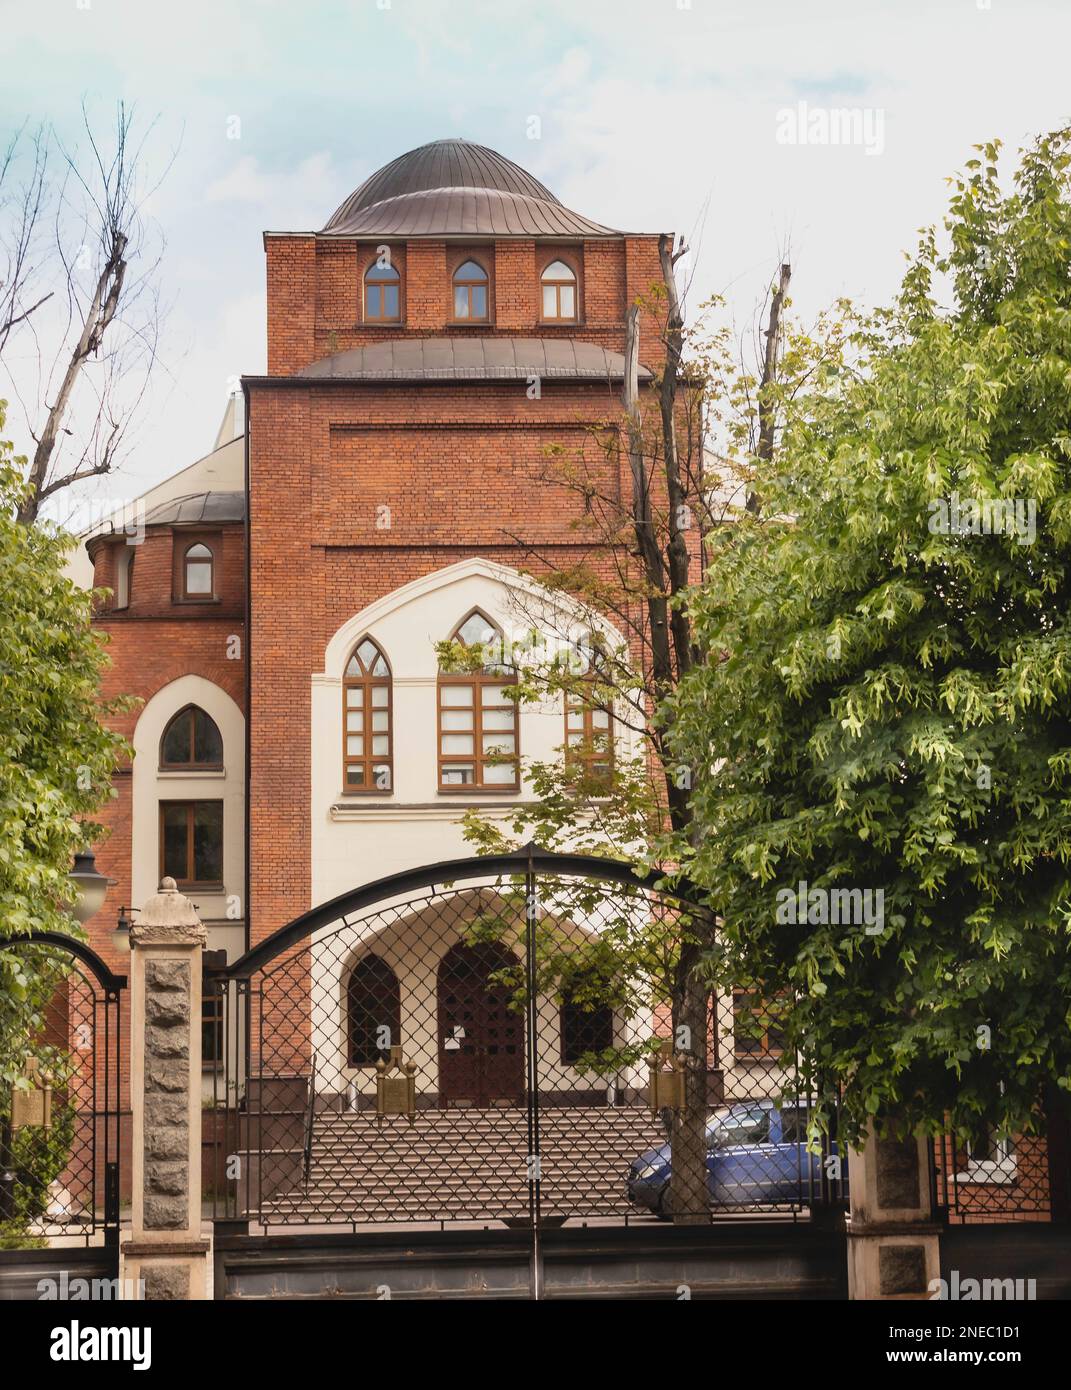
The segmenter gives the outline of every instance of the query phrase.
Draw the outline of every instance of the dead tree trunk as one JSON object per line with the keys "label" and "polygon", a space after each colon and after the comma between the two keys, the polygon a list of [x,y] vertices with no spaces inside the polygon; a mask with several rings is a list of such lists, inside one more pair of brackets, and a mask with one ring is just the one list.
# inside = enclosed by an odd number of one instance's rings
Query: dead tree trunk
{"label": "dead tree trunk", "polygon": [[[38,439],[28,478],[29,489],[19,512],[19,520],[24,523],[33,522],[43,501],[51,491],[47,481],[52,456],[69,407],[72,394],[85,364],[100,348],[107,330],[114,318],[120,298],[127,267],[125,256],[128,237],[116,229],[111,236],[108,257],[99,275],[82,329],[73,349],[56,399],[48,409],[45,424]],[[66,486],[82,478],[109,471],[110,459],[106,451],[103,461],[91,468],[66,477],[61,485]]]}
{"label": "dead tree trunk", "polygon": [[[791,278],[791,267],[787,262],[781,265],[778,287],[772,296],[769,321],[765,334],[762,372],[758,395],[759,432],[757,457],[767,463],[772,460],[775,446],[776,404],[771,397],[771,389],[777,378],[782,311]],[[753,490],[747,494],[746,509],[757,515],[761,507],[761,501]]]}

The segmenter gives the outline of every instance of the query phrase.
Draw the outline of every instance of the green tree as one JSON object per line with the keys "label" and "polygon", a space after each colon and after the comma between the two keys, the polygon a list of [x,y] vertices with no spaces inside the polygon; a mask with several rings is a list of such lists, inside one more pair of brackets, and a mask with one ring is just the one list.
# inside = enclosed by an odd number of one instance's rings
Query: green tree
{"label": "green tree", "polygon": [[[683,252],[664,236],[659,243],[662,277],[628,312],[622,409],[587,429],[581,447],[550,446],[536,476],[540,485],[558,490],[569,507],[578,544],[567,552],[526,545],[538,586],[514,596],[517,639],[505,653],[443,642],[438,649],[443,669],[503,665],[517,671],[516,699],[541,703],[565,699],[612,718],[619,746],[611,760],[597,730],[586,745],[562,749],[562,760],[525,766],[536,800],[510,818],[508,830],[475,812],[466,817],[466,837],[483,852],[496,852],[534,838],[542,847],[606,855],[644,866],[654,884],[679,861],[682,846],[705,833],[691,814],[692,767],[675,753],[672,738],[675,685],[701,656],[684,598],[699,575],[705,538],[753,500],[752,473],[745,456],[773,457],[782,407],[816,366],[816,343],[782,324],[790,273],[785,263],[763,309],[765,346],[753,373],[740,364],[729,327],[720,325],[721,301],[703,305],[694,325],[687,326],[675,268]],[[612,959],[602,950],[597,974],[606,997],[622,997],[626,980],[643,987],[648,999],[669,1005],[669,1030],[685,1076],[685,1106],[673,1117],[670,1209],[679,1223],[707,1220],[707,1041],[711,992],[698,967],[715,936],[712,913],[671,913],[636,931],[623,901],[620,920],[602,939],[613,946]],[[659,327],[666,358],[647,384],[639,379],[641,309]],[[562,994],[572,957],[539,946]],[[622,756],[621,735],[632,734],[637,756]],[[713,424],[725,453],[714,453],[708,442]],[[616,640],[600,627],[599,618],[612,621]]]}
{"label": "green tree", "polygon": [[[102,643],[90,624],[92,595],[77,588],[61,571],[72,539],[47,525],[21,525],[16,518],[25,490],[21,470],[26,460],[14,458],[11,444],[0,438],[0,1095],[19,1072],[56,981],[54,970],[26,948],[12,949],[3,942],[36,931],[72,932],[70,871],[75,853],[90,846],[101,832],[91,816],[113,794],[111,782],[117,756],[127,748],[123,739],[103,726],[100,718],[119,707],[100,700],[100,678],[106,659]],[[4,422],[4,403],[0,401],[0,430]]]}
{"label": "green tree", "polygon": [[[682,863],[724,913],[724,931],[705,962],[712,979],[754,983],[785,1002],[784,1028],[808,1059],[809,1081],[832,1075],[843,1087],[843,1132],[855,1138],[871,1117],[886,1128],[1030,1131],[1047,1090],[1071,1085],[1071,918],[1071,197],[1068,131],[1055,132],[1022,153],[1010,188],[1000,181],[997,144],[982,146],[953,183],[944,236],[926,230],[893,307],[857,321],[843,352],[829,356],[790,403],[776,459],[755,478],[764,511],[712,537],[706,581],[689,603],[696,637],[708,660],[684,675],[672,704],[676,754],[700,769],[691,808],[707,834],[681,844]],[[872,892],[870,922],[849,902],[851,890]],[[806,911],[791,907],[807,883]]]}

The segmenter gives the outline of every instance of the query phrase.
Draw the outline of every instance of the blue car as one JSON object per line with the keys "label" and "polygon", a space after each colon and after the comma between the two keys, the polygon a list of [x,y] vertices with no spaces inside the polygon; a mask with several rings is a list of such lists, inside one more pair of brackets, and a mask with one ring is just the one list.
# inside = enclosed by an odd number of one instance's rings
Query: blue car
{"label": "blue car", "polygon": [[[807,1203],[815,1195],[821,1191],[823,1157],[807,1150],[808,1109],[804,1105],[779,1107],[773,1099],[743,1102],[719,1108],[707,1119],[707,1178],[711,1205],[719,1207]],[[633,1160],[628,1181],[629,1200],[664,1219],[671,1172],[671,1145],[667,1143]],[[830,1150],[836,1155],[836,1144]]]}

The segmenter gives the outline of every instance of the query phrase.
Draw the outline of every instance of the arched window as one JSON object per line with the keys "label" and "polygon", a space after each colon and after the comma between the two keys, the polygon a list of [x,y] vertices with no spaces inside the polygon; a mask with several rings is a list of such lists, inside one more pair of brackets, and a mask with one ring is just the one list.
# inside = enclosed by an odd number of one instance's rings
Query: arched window
{"label": "arched window", "polygon": [[197,542],[188,547],[183,558],[183,597],[189,599],[211,599],[214,595],[214,554],[210,547],[201,542]]}
{"label": "arched window", "polygon": [[135,556],[136,552],[134,547],[124,545],[118,548],[116,564],[115,608],[125,608],[129,606],[131,595]]}
{"label": "arched window", "polygon": [[196,769],[201,770],[223,768],[223,744],[221,734],[214,720],[201,707],[190,705],[178,712],[165,727],[160,746],[160,768],[166,770]]}
{"label": "arched window", "polygon": [[361,793],[390,793],[393,788],[392,752],[392,692],[391,671],[386,658],[375,642],[366,636],[358,643],[345,668],[343,683],[344,753],[344,791]]}
{"label": "arched window", "polygon": [[[485,790],[511,791],[519,788],[518,707],[509,697],[509,688],[517,684],[517,677],[491,656],[479,671],[439,672],[438,685],[439,790],[444,791]],[[456,629],[451,640],[467,647],[501,646],[502,631],[482,613],[475,609]]]}
{"label": "arched window", "polygon": [[365,320],[372,322],[399,322],[401,318],[401,305],[400,294],[401,282],[398,270],[391,264],[382,264],[380,260],[375,260],[365,274]]}
{"label": "arched window", "polygon": [[347,1019],[348,1061],[350,1066],[373,1066],[380,1060],[389,1061],[390,1048],[401,1045],[401,1015],[399,983],[395,971],[377,955],[366,955],[353,966],[347,985]]}
{"label": "arched window", "polygon": [[541,277],[542,305],[542,316],[544,320],[577,321],[576,275],[569,265],[560,260],[554,260],[544,270]]}
{"label": "arched window", "polygon": [[488,320],[488,273],[474,260],[466,260],[454,273],[453,279],[454,295],[454,318],[458,320],[483,321]]}

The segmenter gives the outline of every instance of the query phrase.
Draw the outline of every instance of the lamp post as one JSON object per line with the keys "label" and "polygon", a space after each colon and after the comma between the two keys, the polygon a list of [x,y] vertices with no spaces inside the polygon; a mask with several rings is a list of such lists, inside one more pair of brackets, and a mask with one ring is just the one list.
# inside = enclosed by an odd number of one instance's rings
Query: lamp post
{"label": "lamp post", "polygon": [[120,952],[127,952],[131,951],[130,931],[133,924],[133,915],[138,909],[121,906],[116,921],[116,926],[109,935],[114,949]]}
{"label": "lamp post", "polygon": [[117,881],[97,872],[95,864],[95,854],[91,851],[77,853],[69,877],[75,886],[77,895],[70,909],[72,916],[80,923],[86,923],[103,905],[108,887]]}

